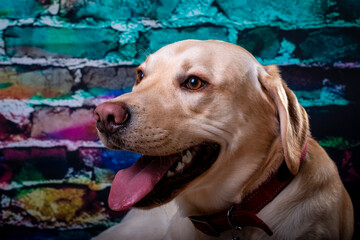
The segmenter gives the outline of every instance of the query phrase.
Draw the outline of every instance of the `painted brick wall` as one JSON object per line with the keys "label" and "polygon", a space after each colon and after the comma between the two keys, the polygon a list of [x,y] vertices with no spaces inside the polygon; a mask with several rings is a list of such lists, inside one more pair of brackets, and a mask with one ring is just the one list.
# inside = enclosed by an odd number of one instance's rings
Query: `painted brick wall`
{"label": "painted brick wall", "polygon": [[169,43],[189,38],[202,39],[218,39],[241,45],[250,51],[262,64],[280,64],[284,79],[294,91],[309,114],[312,133],[327,150],[338,166],[342,178],[354,202],[357,217],[356,228],[359,228],[360,198],[358,192],[360,177],[360,3],[356,0],[309,0],[297,1],[275,0],[271,1],[225,0],[108,0],[1,0],[0,10],[0,239],[87,239],[119,221],[124,214],[109,210],[106,203],[109,187],[116,171],[128,166],[136,160],[139,155],[128,152],[111,151],[104,148],[96,135],[92,113],[96,105],[108,99],[129,91],[134,81],[134,67],[145,59],[146,55]]}

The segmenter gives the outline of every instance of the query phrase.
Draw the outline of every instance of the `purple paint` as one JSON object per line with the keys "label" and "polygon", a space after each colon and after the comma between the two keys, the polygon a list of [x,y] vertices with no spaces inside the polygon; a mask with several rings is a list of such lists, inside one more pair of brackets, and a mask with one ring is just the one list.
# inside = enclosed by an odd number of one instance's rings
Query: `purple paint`
{"label": "purple paint", "polygon": [[96,132],[95,121],[91,121],[86,123],[82,123],[81,125],[77,125],[62,129],[58,131],[54,131],[47,134],[49,138],[58,139],[79,140],[87,140],[96,141],[98,140],[98,136]]}

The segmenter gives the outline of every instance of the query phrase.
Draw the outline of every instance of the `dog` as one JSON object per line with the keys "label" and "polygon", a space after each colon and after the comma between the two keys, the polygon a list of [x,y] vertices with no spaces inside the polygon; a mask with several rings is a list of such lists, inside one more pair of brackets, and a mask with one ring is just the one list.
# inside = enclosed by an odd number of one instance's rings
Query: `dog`
{"label": "dog", "polygon": [[103,103],[96,108],[94,114],[100,139],[109,149],[133,151],[144,155],[132,166],[117,173],[112,184],[108,201],[110,209],[125,210],[132,208],[122,222],[100,234],[95,239],[315,239],[352,239],[354,223],[352,202],[340,179],[336,166],[321,146],[311,137],[307,113],[298,102],[296,97],[281,78],[278,68],[274,65],[262,66],[249,52],[237,45],[220,41],[185,40],[168,45],[151,55],[136,69],[137,78],[132,91]]}

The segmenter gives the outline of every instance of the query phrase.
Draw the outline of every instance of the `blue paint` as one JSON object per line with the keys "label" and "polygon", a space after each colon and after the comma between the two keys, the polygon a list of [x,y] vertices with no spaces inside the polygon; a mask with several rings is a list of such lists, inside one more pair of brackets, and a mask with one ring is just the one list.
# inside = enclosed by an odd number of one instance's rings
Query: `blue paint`
{"label": "blue paint", "polygon": [[137,159],[141,157],[141,154],[139,154],[127,151],[117,151],[105,149],[101,154],[102,161],[106,168],[112,170],[113,172],[117,172],[121,169],[127,168],[137,161]]}

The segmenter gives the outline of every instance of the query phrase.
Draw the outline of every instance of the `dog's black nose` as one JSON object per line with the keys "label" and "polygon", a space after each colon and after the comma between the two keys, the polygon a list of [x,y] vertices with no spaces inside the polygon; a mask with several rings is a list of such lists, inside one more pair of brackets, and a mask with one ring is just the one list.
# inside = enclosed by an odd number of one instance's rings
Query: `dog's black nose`
{"label": "dog's black nose", "polygon": [[124,125],[128,120],[130,117],[130,113],[128,108],[125,103],[121,102],[106,102],[102,104],[101,104],[95,109],[94,113],[94,117],[97,122],[97,127],[100,132],[108,132],[112,133],[116,132],[119,128],[124,127]]}

